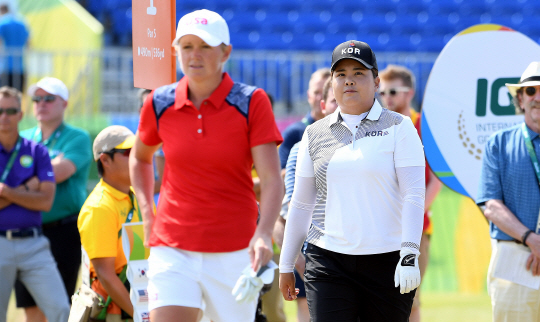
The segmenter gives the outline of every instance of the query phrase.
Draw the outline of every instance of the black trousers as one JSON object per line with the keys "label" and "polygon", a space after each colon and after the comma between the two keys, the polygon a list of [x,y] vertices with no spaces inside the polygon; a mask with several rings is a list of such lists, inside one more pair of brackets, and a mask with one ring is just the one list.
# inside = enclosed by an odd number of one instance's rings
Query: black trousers
{"label": "black trousers", "polygon": [[389,253],[366,255],[347,255],[334,252],[309,244],[306,251],[306,260],[305,281],[308,305],[312,322],[386,322],[408,322],[416,290],[405,294],[400,294],[399,288],[394,287],[394,277],[395,269],[400,257],[399,251]]}
{"label": "black trousers", "polygon": [[[69,298],[74,294],[81,260],[81,248],[80,237],[77,225],[77,218],[78,214],[65,218],[62,223],[61,221],[50,224],[43,224],[43,233],[49,240],[52,254],[55,259],[67,293]],[[15,291],[17,307],[21,308],[35,306],[36,304],[34,300],[26,288],[18,279],[15,284]]]}

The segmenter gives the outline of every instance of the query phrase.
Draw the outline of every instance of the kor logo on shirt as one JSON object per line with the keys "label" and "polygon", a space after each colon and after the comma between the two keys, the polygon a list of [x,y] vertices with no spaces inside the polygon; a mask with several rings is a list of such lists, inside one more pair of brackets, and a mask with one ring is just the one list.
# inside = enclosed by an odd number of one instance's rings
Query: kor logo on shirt
{"label": "kor logo on shirt", "polygon": [[390,133],[387,131],[367,131],[365,135],[367,137],[384,136],[388,135]]}

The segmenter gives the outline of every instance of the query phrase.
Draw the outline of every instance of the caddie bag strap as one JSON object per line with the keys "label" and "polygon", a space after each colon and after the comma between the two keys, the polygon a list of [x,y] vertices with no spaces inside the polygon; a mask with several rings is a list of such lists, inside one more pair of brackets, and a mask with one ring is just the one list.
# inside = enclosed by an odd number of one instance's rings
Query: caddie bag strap
{"label": "caddie bag strap", "polygon": [[[534,150],[531,139],[528,132],[525,122],[523,123],[522,124],[522,134],[524,138],[526,147],[529,155],[538,181],[539,186],[540,188],[540,166],[538,160],[538,159]],[[540,233],[540,210],[539,213],[536,228],[536,233]]]}
{"label": "caddie bag strap", "polygon": [[[100,312],[95,316],[90,316],[91,319],[100,320],[104,320],[106,319],[107,311],[108,306],[111,304],[112,300],[113,299],[109,296],[108,296],[106,301],[105,302],[102,306],[103,306]],[[120,280],[121,280],[123,284],[126,282],[127,278],[126,273],[127,269],[127,265],[126,265],[118,276]]]}

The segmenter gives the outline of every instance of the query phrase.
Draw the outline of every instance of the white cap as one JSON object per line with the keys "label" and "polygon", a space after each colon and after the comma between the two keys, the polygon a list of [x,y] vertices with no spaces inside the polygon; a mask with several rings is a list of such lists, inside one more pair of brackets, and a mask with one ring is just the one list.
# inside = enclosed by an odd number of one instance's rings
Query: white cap
{"label": "white cap", "polygon": [[540,85],[540,62],[531,62],[527,68],[522,75],[518,84],[511,84],[507,83],[505,84],[509,91],[512,96],[515,97],[518,89],[522,87],[536,86]]}
{"label": "white cap", "polygon": [[176,34],[176,37],[173,42],[173,46],[177,44],[181,37],[190,34],[198,36],[210,46],[215,47],[223,43],[226,45],[230,45],[230,38],[228,26],[225,20],[218,14],[212,11],[202,9],[184,15],[179,21]]}
{"label": "white cap", "polygon": [[50,94],[58,96],[67,101],[69,97],[68,90],[65,84],[60,80],[56,78],[50,77],[43,78],[35,84],[30,86],[28,91],[29,96],[34,96],[37,89],[41,88],[42,89]]}

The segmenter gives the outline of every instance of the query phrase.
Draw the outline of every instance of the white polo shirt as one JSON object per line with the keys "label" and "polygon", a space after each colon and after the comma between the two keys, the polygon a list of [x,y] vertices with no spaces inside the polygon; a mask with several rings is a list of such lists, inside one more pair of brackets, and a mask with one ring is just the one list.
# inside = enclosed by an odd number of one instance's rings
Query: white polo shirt
{"label": "white polo shirt", "polygon": [[359,124],[355,134],[346,126],[338,108],[334,113],[307,127],[299,149],[296,175],[302,177],[315,177],[317,192],[316,206],[313,212],[311,227],[308,232],[307,241],[319,247],[336,252],[353,255],[374,254],[395,251],[401,249],[402,225],[402,201],[395,168],[399,167],[426,166],[422,143],[410,118],[383,108],[376,101],[367,115]]}

